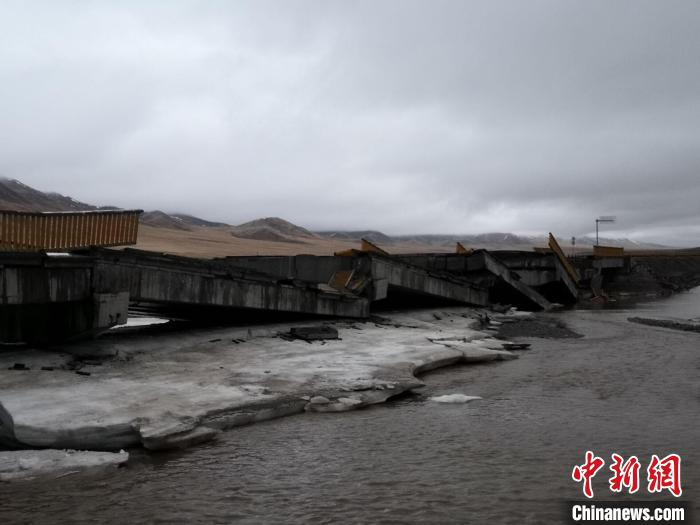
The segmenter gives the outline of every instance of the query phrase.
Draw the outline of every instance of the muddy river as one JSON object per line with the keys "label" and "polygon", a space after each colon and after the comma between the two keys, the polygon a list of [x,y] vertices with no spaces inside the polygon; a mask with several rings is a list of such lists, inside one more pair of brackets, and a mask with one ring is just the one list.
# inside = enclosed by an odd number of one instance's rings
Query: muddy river
{"label": "muddy river", "polygon": [[[608,459],[612,452],[639,457],[643,467],[642,490],[634,496],[611,495],[607,487],[608,472],[594,478],[593,488],[600,499],[654,499],[646,492],[644,472],[651,454],[664,455],[674,452],[682,456],[683,497],[700,517],[700,334],[628,323],[630,315],[665,316],[687,319],[700,317],[700,289],[667,300],[638,306],[633,310],[578,310],[552,314],[586,337],[556,339],[518,338],[533,344],[518,360],[444,369],[423,376],[427,386],[419,393],[359,411],[337,414],[305,414],[239,428],[225,433],[216,441],[190,450],[153,454],[135,450],[127,467],[97,475],[73,475],[56,479],[0,485],[0,523],[560,523],[564,521],[564,501],[582,498],[581,487],[570,479],[572,466],[582,462],[586,449]],[[433,395],[460,393],[484,398],[467,404],[438,404],[427,399]],[[656,498],[673,499],[667,492]]]}

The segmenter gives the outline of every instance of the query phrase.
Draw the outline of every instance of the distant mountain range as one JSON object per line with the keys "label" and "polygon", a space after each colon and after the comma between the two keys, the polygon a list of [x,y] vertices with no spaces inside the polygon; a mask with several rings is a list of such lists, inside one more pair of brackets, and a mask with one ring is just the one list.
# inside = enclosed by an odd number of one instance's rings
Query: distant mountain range
{"label": "distant mountain range", "polygon": [[188,231],[192,230],[191,225],[179,217],[165,213],[159,210],[154,210],[156,211],[145,212],[141,215],[140,222],[144,224],[158,228],[162,228]]}
{"label": "distant mountain range", "polygon": [[[531,236],[517,235],[510,233],[487,233],[471,235],[430,235],[400,236],[393,238],[398,242],[405,242],[409,241],[429,244],[446,245],[453,245],[457,242],[461,242],[464,246],[481,247],[492,249],[515,249],[526,250],[536,246],[543,247],[548,245],[548,235]],[[665,248],[665,246],[651,243],[641,243],[625,238],[609,238],[599,237],[600,245],[623,247],[629,249],[648,249]],[[583,248],[590,248],[596,244],[595,238],[584,236],[576,238],[576,247]],[[570,237],[557,238],[562,247],[568,248],[571,246]]]}
{"label": "distant mountain range", "polygon": [[[488,233],[472,235],[454,235],[448,234],[391,236],[375,230],[325,231],[313,232],[278,217],[261,218],[238,225],[210,221],[183,213],[168,213],[157,210],[142,213],[141,223],[152,228],[184,232],[205,229],[226,230],[233,238],[282,243],[309,244],[331,240],[343,243],[356,242],[363,238],[382,246],[399,246],[402,252],[415,246],[416,251],[425,251],[432,248],[441,251],[452,251],[457,241],[469,247],[497,250],[502,249],[530,250],[535,246],[547,246],[547,236],[525,236],[508,233]],[[116,208],[108,206],[99,208],[59,194],[39,191],[16,180],[0,178],[0,209],[31,211],[80,211]],[[660,244],[640,243],[625,238],[621,239],[601,238],[599,243],[631,249],[649,249],[666,248]],[[595,245],[595,239],[588,237],[576,238],[576,246],[585,248]],[[566,249],[570,246],[569,238],[559,240]]]}
{"label": "distant mountain range", "polygon": [[97,208],[88,204],[77,201],[69,197],[61,195],[57,193],[48,193],[39,191],[13,179],[0,178],[0,209],[27,211],[78,211],[93,210]]}
{"label": "distant mountain range", "polygon": [[510,233],[496,233],[489,233],[469,235],[465,234],[461,235],[437,234],[433,235],[416,235],[398,236],[394,239],[399,242],[412,242],[440,246],[454,246],[458,241],[465,246],[494,249],[515,249],[528,250],[535,246],[547,246],[547,236],[543,235],[534,237],[517,235]]}
{"label": "distant mountain range", "polygon": [[[458,241],[465,246],[497,250],[504,249],[529,250],[536,246],[543,247],[548,245],[548,235],[530,236],[518,235],[510,233],[458,234],[430,234],[390,236],[381,232],[372,230],[358,230],[356,231],[322,231],[317,233],[325,237],[348,241],[357,241],[363,238],[380,245],[409,244],[432,246],[439,248],[453,248]],[[603,245],[623,247],[629,249],[661,249],[666,247],[662,245],[650,243],[641,243],[625,238],[606,238],[600,237],[599,242]],[[576,238],[576,246],[580,248],[590,248],[596,244],[595,238],[585,236]],[[559,242],[563,247],[570,248],[570,238],[560,238]]]}
{"label": "distant mountain range", "polygon": [[318,231],[317,234],[324,237],[345,241],[357,241],[363,238],[377,244],[389,244],[394,243],[394,238],[391,237],[381,232],[372,230],[359,230],[355,231]]}
{"label": "distant mountain range", "polygon": [[292,242],[297,243],[311,241],[318,239],[318,235],[283,219],[275,217],[269,217],[255,220],[233,227],[231,233],[235,237],[268,241],[287,242]]}

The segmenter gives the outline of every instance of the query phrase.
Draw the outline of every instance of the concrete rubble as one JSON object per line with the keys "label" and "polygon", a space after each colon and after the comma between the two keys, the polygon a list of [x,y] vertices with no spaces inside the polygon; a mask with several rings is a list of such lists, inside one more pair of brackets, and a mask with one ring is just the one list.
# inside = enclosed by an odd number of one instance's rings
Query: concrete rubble
{"label": "concrete rubble", "polygon": [[[423,385],[416,375],[440,367],[456,364],[511,359],[518,356],[502,349],[503,342],[484,330],[484,318],[496,322],[525,314],[517,312],[484,315],[482,311],[463,307],[393,313],[366,321],[336,321],[327,324],[338,330],[340,338],[313,342],[281,339],[295,324],[257,326],[122,337],[116,336],[50,350],[26,349],[0,352],[0,447],[111,451],[139,445],[152,450],[185,447],[215,438],[220,431],[241,425],[306,411],[331,412],[350,410],[374,404]],[[22,361],[26,369],[7,369]],[[77,375],[77,369],[90,375]]]}

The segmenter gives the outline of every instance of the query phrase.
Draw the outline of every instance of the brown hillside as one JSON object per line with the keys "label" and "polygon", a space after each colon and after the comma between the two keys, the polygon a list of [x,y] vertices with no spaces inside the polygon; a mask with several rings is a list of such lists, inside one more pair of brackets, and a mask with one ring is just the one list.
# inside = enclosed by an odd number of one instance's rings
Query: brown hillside
{"label": "brown hillside", "polygon": [[30,187],[16,180],[12,179],[0,178],[0,209],[26,211],[83,211],[96,209],[96,207],[56,193],[45,193]]}

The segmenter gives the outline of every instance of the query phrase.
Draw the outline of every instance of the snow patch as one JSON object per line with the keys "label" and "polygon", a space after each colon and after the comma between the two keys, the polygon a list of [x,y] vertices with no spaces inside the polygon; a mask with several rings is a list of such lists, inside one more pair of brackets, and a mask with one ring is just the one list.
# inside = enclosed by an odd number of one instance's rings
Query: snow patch
{"label": "snow patch", "polygon": [[468,396],[464,394],[457,393],[455,394],[449,394],[438,396],[434,396],[429,398],[430,401],[441,403],[463,404],[471,401],[483,399],[478,396]]}
{"label": "snow patch", "polygon": [[130,455],[123,450],[117,453],[87,451],[46,449],[48,450],[39,450],[0,451],[0,481],[12,481],[50,475],[58,477],[90,469],[110,467],[115,467],[126,462]]}

